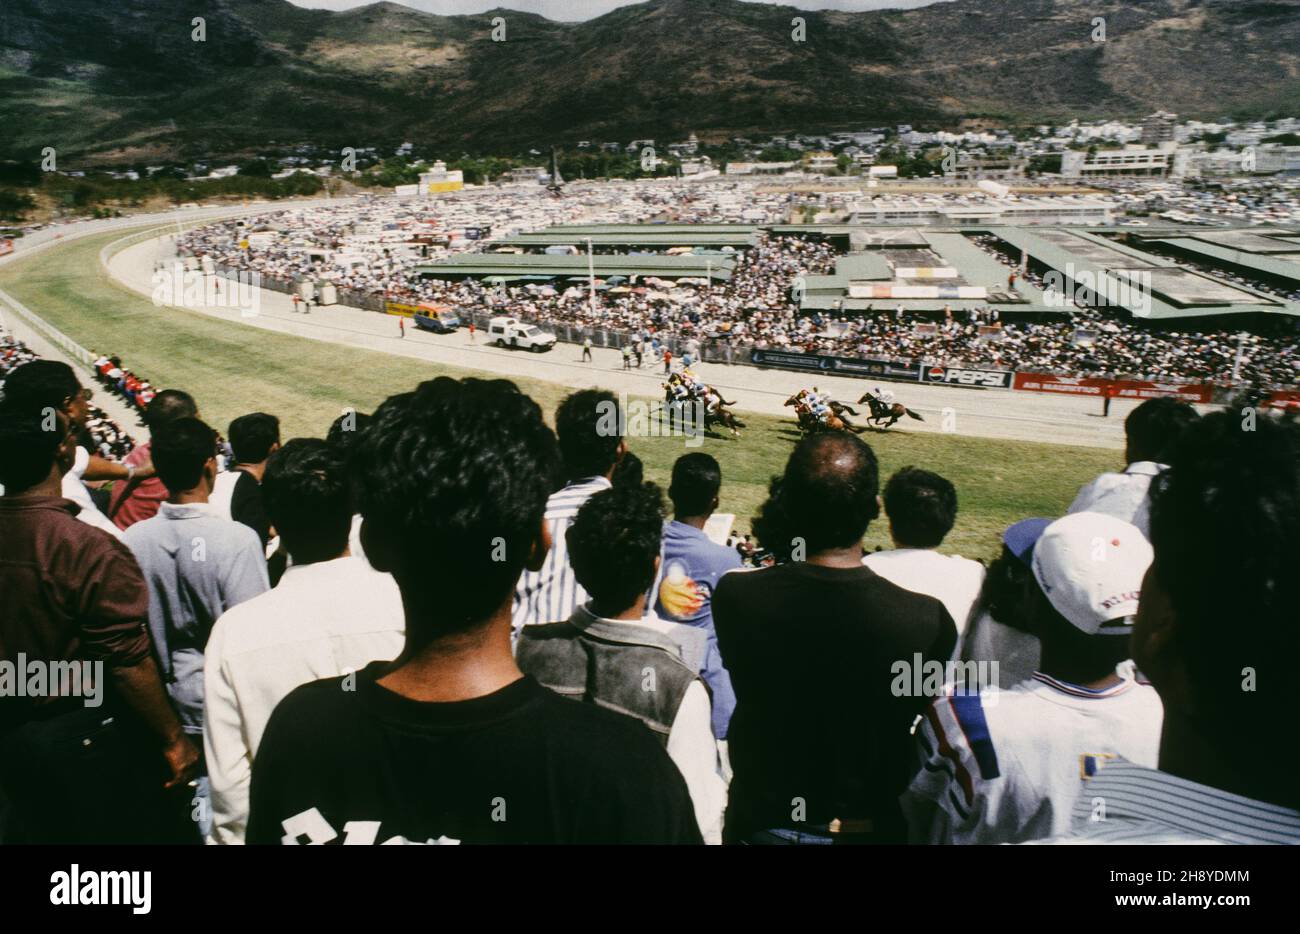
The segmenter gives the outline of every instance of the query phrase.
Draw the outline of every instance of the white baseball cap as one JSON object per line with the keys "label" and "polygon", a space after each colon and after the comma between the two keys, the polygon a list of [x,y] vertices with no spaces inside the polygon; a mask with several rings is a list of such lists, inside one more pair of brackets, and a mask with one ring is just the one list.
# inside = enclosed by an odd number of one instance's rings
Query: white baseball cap
{"label": "white baseball cap", "polygon": [[1131,617],[1136,613],[1143,578],[1153,559],[1153,548],[1137,527],[1113,516],[1092,512],[1079,512],[1058,519],[1045,528],[1034,546],[1031,567],[1036,580],[1051,604],[1063,617],[1086,635],[1131,633]]}

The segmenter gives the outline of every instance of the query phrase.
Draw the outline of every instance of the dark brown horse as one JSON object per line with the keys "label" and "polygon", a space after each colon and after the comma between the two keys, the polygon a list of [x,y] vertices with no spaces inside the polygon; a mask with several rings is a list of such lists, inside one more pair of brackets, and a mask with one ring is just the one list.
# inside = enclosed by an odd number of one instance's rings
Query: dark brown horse
{"label": "dark brown horse", "polygon": [[924,420],[921,415],[899,403],[889,403],[877,398],[874,394],[867,392],[858,400],[859,404],[869,404],[870,412],[867,420],[873,423],[875,427],[889,428],[905,416],[918,420]]}
{"label": "dark brown horse", "polygon": [[811,408],[804,403],[798,393],[787,399],[784,405],[795,407],[799,428],[806,433],[814,433],[824,431],[847,431],[859,434],[865,431],[864,427],[853,425],[832,411],[824,420],[820,419],[812,413]]}

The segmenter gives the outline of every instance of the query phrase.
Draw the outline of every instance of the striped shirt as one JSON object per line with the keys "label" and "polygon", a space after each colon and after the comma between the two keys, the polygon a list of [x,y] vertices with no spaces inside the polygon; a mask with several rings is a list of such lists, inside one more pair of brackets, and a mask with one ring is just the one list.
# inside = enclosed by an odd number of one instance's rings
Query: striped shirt
{"label": "striped shirt", "polygon": [[1073,827],[1070,835],[1045,842],[1057,844],[1279,844],[1300,845],[1300,811],[1240,796],[1133,763],[1121,757],[1093,762],[1073,814]]}
{"label": "striped shirt", "polygon": [[1014,843],[1062,834],[1070,830],[1073,807],[1081,795],[1085,761],[1121,755],[1155,765],[1163,716],[1162,703],[1153,688],[1137,680],[1131,661],[1116,669],[1122,680],[1100,691],[1061,681],[1041,672],[1007,691],[991,688],[979,694],[957,694],[936,699],[915,731],[923,766],[901,800],[909,825],[909,837],[915,843]]}
{"label": "striped shirt", "polygon": [[575,579],[568,557],[566,533],[582,505],[595,493],[612,488],[611,483],[604,475],[573,481],[549,497],[545,515],[553,543],[540,572],[525,570],[517,586],[514,600],[512,622],[516,630],[525,625],[542,624],[567,620],[588,599],[588,595]]}

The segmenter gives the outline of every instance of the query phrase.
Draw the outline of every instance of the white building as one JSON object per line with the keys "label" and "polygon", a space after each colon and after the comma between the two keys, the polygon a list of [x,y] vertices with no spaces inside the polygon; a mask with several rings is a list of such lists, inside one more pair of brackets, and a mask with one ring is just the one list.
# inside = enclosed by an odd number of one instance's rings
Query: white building
{"label": "white building", "polygon": [[1129,145],[1117,150],[1099,150],[1091,153],[1075,150],[1066,151],[1062,155],[1061,175],[1068,178],[1132,176],[1180,177],[1186,174],[1190,151],[1178,149],[1174,143],[1166,143],[1158,147],[1146,147],[1138,145]]}

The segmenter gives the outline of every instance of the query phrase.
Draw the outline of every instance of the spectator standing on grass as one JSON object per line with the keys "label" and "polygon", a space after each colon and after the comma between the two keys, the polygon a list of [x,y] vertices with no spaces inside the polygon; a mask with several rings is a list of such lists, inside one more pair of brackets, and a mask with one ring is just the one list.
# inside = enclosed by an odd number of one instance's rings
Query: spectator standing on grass
{"label": "spectator standing on grass", "polygon": [[571,703],[520,672],[511,649],[511,600],[522,569],[542,567],[552,527],[545,517],[558,466],[555,441],[536,404],[505,380],[453,380],[443,377],[384,401],[354,452],[367,552],[376,569],[392,574],[401,592],[406,625],[405,648],[396,663],[371,663],[352,679],[329,679],[300,686],[278,704],[267,725],[252,768],[249,843],[343,842],[356,843],[699,843],[700,836],[686,783],[659,741],[637,721],[590,704]]}
{"label": "spectator standing on grass", "polygon": [[903,798],[913,843],[1018,843],[1066,832],[1080,789],[1080,762],[1086,757],[1122,757],[1142,765],[1155,766],[1163,709],[1152,687],[1137,680],[1130,658],[1129,639],[1143,576],[1151,561],[1151,546],[1132,524],[1097,513],[1077,513],[1047,525],[1033,548],[1032,571],[1036,584],[1027,592],[1029,625],[1042,644],[1042,665],[1031,678],[1004,692],[995,685],[964,684],[932,704],[916,733],[922,767]]}
{"label": "spectator standing on grass", "polygon": [[662,620],[649,609],[648,592],[656,575],[663,522],[662,496],[653,483],[598,492],[584,504],[565,535],[575,576],[591,597],[566,621],[527,627],[521,631],[517,653],[521,669],[563,696],[626,713],[641,720],[662,743],[686,781],[704,842],[719,844],[726,786],[719,774],[718,751],[710,724],[710,698],[700,673],[705,663],[707,641],[705,632]]}
{"label": "spectator standing on grass", "polygon": [[376,660],[396,659],[403,646],[404,621],[400,594],[391,575],[376,572],[363,558],[351,555],[348,543],[353,514],[352,493],[342,449],[318,439],[294,439],[270,456],[262,483],[267,512],[293,562],[275,588],[227,610],[215,623],[205,649],[204,691],[206,760],[212,786],[213,838],[218,843],[243,843],[247,825],[251,769],[265,725],[277,703],[297,686],[319,679],[344,676]]}
{"label": "spectator standing on grass", "polygon": [[[1300,844],[1300,791],[1293,770],[1279,766],[1274,751],[1278,738],[1287,736],[1292,716],[1290,669],[1300,650],[1300,628],[1293,625],[1300,589],[1300,422],[1260,415],[1247,431],[1237,406],[1192,423],[1168,453],[1169,469],[1153,483],[1149,524],[1154,560],[1144,580],[1132,636],[1133,659],[1158,692],[1164,707],[1158,770],[1118,758],[1085,763],[1083,784],[1070,835],[1056,842],[1145,844],[1228,843]],[[1098,814],[1096,800],[1105,802],[1105,814]]]}
{"label": "spectator standing on grass", "polygon": [[[153,437],[155,463],[169,495],[154,517],[132,525],[122,536],[142,569],[149,592],[149,630],[169,692],[186,733],[201,743],[203,731],[204,650],[214,622],[227,610],[269,589],[264,551],[255,532],[241,524],[214,516],[207,503],[216,477],[216,432],[196,418],[183,418],[167,423]],[[206,799],[206,779],[200,779],[199,799]]]}
{"label": "spectator standing on grass", "polygon": [[901,589],[862,564],[862,538],[879,511],[877,462],[871,449],[858,437],[842,434],[817,434],[799,441],[754,524],[759,542],[788,563],[722,576],[714,593],[713,612],[720,650],[737,695],[727,740],[733,774],[725,830],[727,841],[767,843],[900,842],[907,835],[898,799],[913,774],[909,728],[928,702],[915,691],[895,692],[900,661],[916,676],[951,659],[958,639],[955,626],[940,600]]}
{"label": "spectator standing on grass", "polygon": [[888,580],[907,590],[932,596],[943,602],[961,637],[964,633],[971,611],[982,586],[985,570],[979,562],[953,555],[941,555],[937,550],[955,523],[958,509],[957,494],[952,484],[940,475],[914,467],[905,467],[894,474],[887,483],[883,498],[894,549],[875,552],[866,556],[862,563]]}
{"label": "spectator standing on grass", "polygon": [[513,615],[515,627],[566,620],[587,600],[587,594],[575,577],[568,558],[566,533],[581,506],[595,493],[611,488],[616,469],[627,453],[627,447],[618,430],[621,421],[617,399],[610,391],[593,389],[576,392],[567,397],[557,409],[555,420],[566,485],[550,496],[545,514],[551,541],[550,549],[539,569],[525,569],[519,580]]}
{"label": "spectator standing on grass", "polygon": [[280,430],[278,417],[264,413],[250,413],[231,421],[228,434],[234,460],[229,469],[218,474],[209,502],[213,514],[221,518],[232,519],[254,529],[265,546],[269,540],[271,528],[260,487],[268,458],[280,447]]}
{"label": "spectator standing on grass", "polygon": [[[21,364],[4,379],[4,401],[13,411],[34,415],[42,419],[48,430],[54,430],[55,416],[67,419],[75,437],[80,435],[91,412],[89,402],[91,391],[82,387],[72,368],[65,363],[40,359]],[[96,505],[85,485],[85,481],[110,480],[123,483],[154,481],[154,472],[146,445],[136,448],[123,464],[110,461],[79,443],[74,446],[74,461],[61,478],[62,495],[80,507],[75,514],[80,521],[120,538],[120,531]]]}
{"label": "spectator standing on grass", "polygon": [[1149,489],[1153,479],[1166,469],[1169,453],[1183,432],[1200,417],[1194,408],[1184,401],[1166,397],[1146,400],[1130,412],[1125,421],[1127,468],[1121,473],[1105,473],[1082,487],[1067,511],[1071,513],[1086,511],[1105,513],[1132,523],[1147,535],[1149,522]]}
{"label": "spectator standing on grass", "polygon": [[75,461],[74,423],[62,413],[55,415],[55,430],[48,430],[42,415],[0,404],[0,530],[0,587],[6,610],[0,614],[0,659],[13,666],[21,656],[49,664],[78,663],[92,668],[79,696],[0,697],[0,790],[11,806],[3,843],[156,843],[193,841],[186,786],[195,774],[200,752],[186,736],[167,699],[146,628],[150,592],[130,551],[113,536],[76,520],[78,506],[63,495],[61,482]]}
{"label": "spectator standing on grass", "polygon": [[[162,480],[155,475],[143,480],[137,476],[124,483],[115,485],[110,504],[109,515],[118,528],[124,530],[137,522],[150,518],[156,514],[161,503],[167,499],[167,490]],[[145,411],[143,417],[152,436],[174,420],[198,417],[198,409],[192,396],[180,390],[165,390],[158,393]],[[151,456],[152,440],[135,448],[125,461],[128,466],[148,462]]]}
{"label": "spectator standing on grass", "polygon": [[735,701],[734,692],[718,648],[712,610],[713,594],[722,575],[744,565],[736,548],[715,544],[704,532],[708,519],[718,507],[722,476],[719,464],[710,454],[693,452],[680,457],[674,464],[669,494],[674,512],[672,519],[663,525],[660,570],[652,600],[655,612],[662,619],[696,628],[707,636],[707,652],[700,673],[712,691],[712,726],[716,739],[725,741]]}

